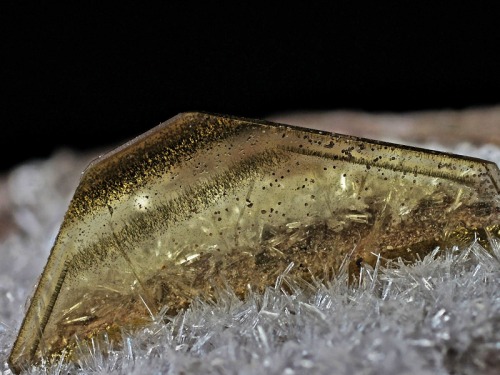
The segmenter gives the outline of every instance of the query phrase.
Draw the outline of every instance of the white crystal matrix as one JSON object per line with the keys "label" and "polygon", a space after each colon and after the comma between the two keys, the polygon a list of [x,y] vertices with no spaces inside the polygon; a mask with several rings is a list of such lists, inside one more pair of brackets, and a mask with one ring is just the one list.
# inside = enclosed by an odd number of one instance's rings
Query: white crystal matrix
{"label": "white crystal matrix", "polygon": [[[493,256],[483,250],[479,244],[439,257],[432,253],[420,262],[411,266],[400,265],[390,269],[377,268],[362,270],[362,283],[348,289],[345,274],[339,275],[328,284],[308,285],[294,284],[284,275],[262,295],[254,294],[245,302],[239,300],[229,291],[221,291],[220,300],[216,305],[197,300],[188,310],[166,323],[160,317],[138,333],[125,335],[124,349],[103,357],[97,348],[82,347],[82,361],[75,365],[62,365],[50,368],[42,366],[27,370],[27,374],[336,374],[419,374],[500,374],[500,244],[495,243]],[[46,160],[37,160],[23,164],[9,173],[4,184],[7,201],[15,225],[8,236],[0,237],[0,374],[10,374],[7,358],[26,309],[25,303],[41,273],[62,218],[81,173],[93,155],[78,155],[70,151],[63,151]],[[425,147],[491,160],[500,166],[500,147],[492,145],[477,147],[463,143],[451,149],[426,143]],[[289,283],[294,294],[286,294],[279,286]]]}

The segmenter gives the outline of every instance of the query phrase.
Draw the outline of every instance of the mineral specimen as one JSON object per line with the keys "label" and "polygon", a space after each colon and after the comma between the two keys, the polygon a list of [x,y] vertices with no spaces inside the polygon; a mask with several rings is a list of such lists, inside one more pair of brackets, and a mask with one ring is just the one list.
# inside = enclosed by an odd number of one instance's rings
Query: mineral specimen
{"label": "mineral specimen", "polygon": [[263,121],[201,113],[183,113],[92,162],[82,175],[30,304],[10,357],[12,368],[17,372],[42,360],[52,361],[64,354],[65,360],[75,360],[75,342],[105,335],[119,345],[121,328],[133,329],[144,326],[165,306],[169,315],[188,308],[193,298],[215,299],[218,288],[231,287],[238,296],[244,298],[249,286],[257,292],[272,284],[285,269],[294,278],[326,280],[339,270],[345,259],[353,280],[364,264],[373,264],[377,258],[413,260],[436,248],[479,240],[486,246],[490,237],[499,237],[500,211],[500,173],[496,165],[484,160]]}

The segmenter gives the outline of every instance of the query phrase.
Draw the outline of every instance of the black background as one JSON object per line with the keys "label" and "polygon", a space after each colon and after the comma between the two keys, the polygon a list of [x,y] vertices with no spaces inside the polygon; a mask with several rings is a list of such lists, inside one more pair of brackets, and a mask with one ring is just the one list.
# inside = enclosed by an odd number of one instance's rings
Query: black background
{"label": "black background", "polygon": [[111,3],[102,1],[97,3],[81,2],[77,5],[31,5],[18,1],[2,9],[1,110],[1,173],[31,158],[46,158],[62,146],[84,151],[123,142],[183,111],[199,110],[258,118],[286,111],[350,109],[375,112],[386,111],[398,112],[435,109],[456,109],[499,104],[500,64],[499,14],[495,9],[482,2],[452,2],[437,7],[435,2],[394,2],[330,2],[329,6],[318,6],[311,2],[294,5],[288,1],[274,6],[252,2],[252,7],[166,1],[160,5],[135,6],[122,2]]}

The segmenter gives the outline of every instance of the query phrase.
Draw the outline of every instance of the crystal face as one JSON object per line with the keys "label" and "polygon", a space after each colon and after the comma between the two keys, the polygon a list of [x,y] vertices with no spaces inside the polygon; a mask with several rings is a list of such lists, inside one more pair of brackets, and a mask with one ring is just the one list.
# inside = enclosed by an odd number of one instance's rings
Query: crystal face
{"label": "crystal face", "polygon": [[82,176],[66,214],[11,353],[10,362],[16,373],[28,365],[57,358],[63,349],[68,360],[74,359],[75,336],[80,340],[99,337],[104,331],[112,341],[120,343],[120,330],[142,327],[164,307],[170,315],[188,307],[193,298],[215,299],[217,289],[228,285],[243,299],[249,285],[257,292],[272,284],[286,268],[294,277],[325,279],[338,271],[344,259],[348,260],[350,274],[354,279],[364,263],[373,264],[379,254],[385,259],[402,258],[411,262],[438,246],[469,242],[476,238],[485,243],[490,236],[499,236],[500,212],[500,173],[496,165],[484,160],[262,121],[201,113],[185,113],[177,116],[91,163]]}

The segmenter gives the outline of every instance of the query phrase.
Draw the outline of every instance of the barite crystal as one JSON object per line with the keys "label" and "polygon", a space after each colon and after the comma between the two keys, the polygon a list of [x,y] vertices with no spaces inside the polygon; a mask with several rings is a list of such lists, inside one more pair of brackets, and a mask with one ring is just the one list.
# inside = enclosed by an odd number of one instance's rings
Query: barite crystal
{"label": "barite crystal", "polygon": [[327,281],[347,261],[349,275],[354,280],[364,264],[373,265],[377,258],[412,261],[435,249],[479,240],[486,248],[491,237],[500,237],[500,172],[495,164],[485,160],[263,121],[202,113],[183,113],[92,162],[84,172],[70,204],[10,355],[11,367],[17,372],[30,365],[59,359],[74,360],[76,342],[105,336],[119,346],[122,329],[136,329],[148,324],[165,306],[170,316],[188,307],[194,298],[215,299],[218,290],[228,286],[243,299],[248,290],[262,291],[269,286],[286,270],[293,277]]}

